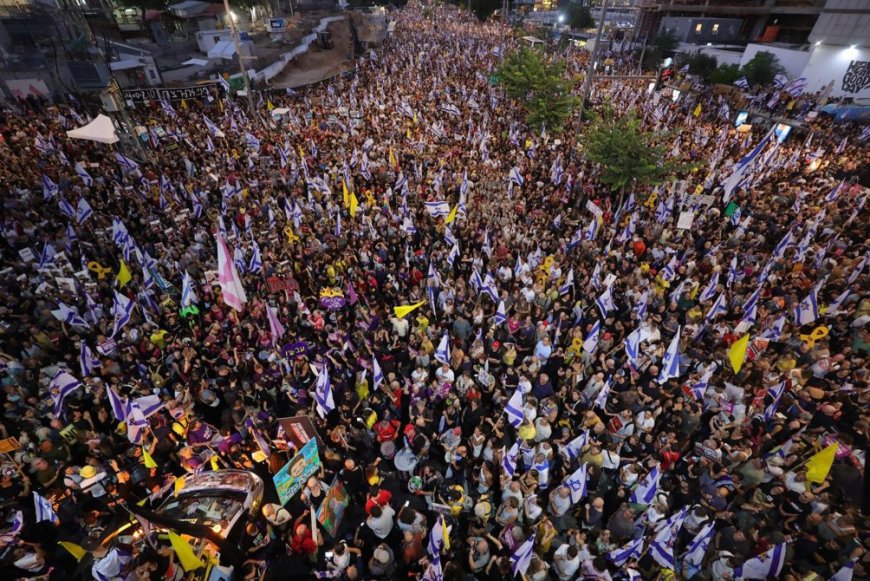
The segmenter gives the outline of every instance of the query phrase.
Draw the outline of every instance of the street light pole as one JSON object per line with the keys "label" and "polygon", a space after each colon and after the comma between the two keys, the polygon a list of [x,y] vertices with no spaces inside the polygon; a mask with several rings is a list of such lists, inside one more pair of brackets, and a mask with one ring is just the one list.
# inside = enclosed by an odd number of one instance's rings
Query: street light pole
{"label": "street light pole", "polygon": [[591,83],[594,72],[594,68],[602,38],[607,6],[607,0],[602,0],[601,11],[599,17],[599,22],[594,46],[587,69],[582,90],[582,97],[579,109],[579,119],[578,124],[582,124],[583,115],[586,103],[590,97],[591,89]]}
{"label": "street light pole", "polygon": [[251,92],[250,82],[244,62],[237,30],[233,19],[228,0],[224,0],[225,11],[237,55],[240,68],[243,79],[244,89],[248,99],[249,111],[253,116],[255,112],[252,91]]}

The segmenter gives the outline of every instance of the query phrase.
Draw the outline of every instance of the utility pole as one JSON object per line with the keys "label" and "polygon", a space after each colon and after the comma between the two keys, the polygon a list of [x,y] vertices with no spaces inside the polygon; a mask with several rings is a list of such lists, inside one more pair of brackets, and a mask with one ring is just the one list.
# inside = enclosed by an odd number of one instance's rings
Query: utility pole
{"label": "utility pole", "polygon": [[601,9],[599,17],[599,22],[594,46],[587,69],[582,90],[582,95],[579,112],[578,128],[581,124],[586,103],[590,97],[591,89],[591,83],[594,72],[595,65],[602,37],[607,7],[607,0],[602,0]]}
{"label": "utility pole", "polygon": [[255,111],[253,97],[250,85],[250,80],[244,62],[244,58],[241,52],[241,47],[237,29],[233,20],[228,0],[224,0],[225,12],[225,16],[228,21],[241,72],[243,80],[244,89],[248,99],[249,111],[253,117]]}

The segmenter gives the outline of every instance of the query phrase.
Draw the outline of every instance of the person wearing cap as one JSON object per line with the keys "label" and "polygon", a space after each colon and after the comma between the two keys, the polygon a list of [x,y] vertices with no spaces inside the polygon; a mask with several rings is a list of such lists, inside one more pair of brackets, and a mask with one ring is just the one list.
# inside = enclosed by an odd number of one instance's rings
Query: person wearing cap
{"label": "person wearing cap", "polygon": [[373,576],[388,578],[395,573],[397,567],[393,550],[387,543],[379,543],[372,552],[372,556],[368,563],[369,571]]}

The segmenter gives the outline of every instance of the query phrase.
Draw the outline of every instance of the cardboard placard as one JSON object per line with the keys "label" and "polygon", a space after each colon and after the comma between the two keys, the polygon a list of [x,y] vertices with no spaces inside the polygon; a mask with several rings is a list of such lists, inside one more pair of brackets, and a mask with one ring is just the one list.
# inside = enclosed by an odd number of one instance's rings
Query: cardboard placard
{"label": "cardboard placard", "polygon": [[678,219],[677,228],[687,230],[691,229],[695,214],[694,212],[690,211],[682,211]]}
{"label": "cardboard placard", "polygon": [[21,445],[15,437],[11,437],[0,440],[0,453],[10,453],[15,451],[21,448]]}
{"label": "cardboard placard", "polygon": [[300,449],[306,445],[311,439],[316,439],[319,447],[323,448],[324,444],[315,427],[310,417],[302,415],[285,418],[279,418],[278,421],[283,430],[288,441],[294,445],[296,449]]}

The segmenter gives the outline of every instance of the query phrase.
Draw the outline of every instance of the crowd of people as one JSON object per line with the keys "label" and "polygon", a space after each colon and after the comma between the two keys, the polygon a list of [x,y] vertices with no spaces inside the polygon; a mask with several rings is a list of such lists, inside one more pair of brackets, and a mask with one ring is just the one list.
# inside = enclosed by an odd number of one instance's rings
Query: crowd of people
{"label": "crowd of people", "polygon": [[[861,128],[815,116],[820,95],[781,95],[800,125],[782,144],[760,122],[749,131],[733,126],[741,95],[722,96],[700,86],[675,101],[638,81],[598,78],[589,105],[636,117],[686,169],[657,186],[632,185],[616,193],[600,183],[601,169],[584,156],[583,130],[559,132],[524,125],[522,108],[489,79],[503,55],[519,42],[493,24],[472,23],[454,8],[409,6],[396,13],[396,30],[350,74],[305,90],[264,92],[256,111],[218,90],[202,100],[146,103],[131,112],[143,143],[111,146],[68,138],[65,132],[97,115],[85,104],[34,106],[0,112],[3,198],[0,285],[0,374],[3,386],[0,563],[3,579],[182,579],[186,575],[176,543],[120,545],[101,542],[140,506],[156,506],[182,478],[230,467],[261,476],[266,490],[238,541],[238,554],[221,560],[241,579],[689,579],[862,579],[868,574],[864,465],[868,433],[867,190],[853,179],[870,161]],[[322,467],[288,503],[282,505],[271,478],[298,451],[276,420],[309,415],[319,435]],[[335,532],[310,522],[333,481],[343,483],[352,500]],[[772,87],[754,88],[759,107],[771,102]]]}

